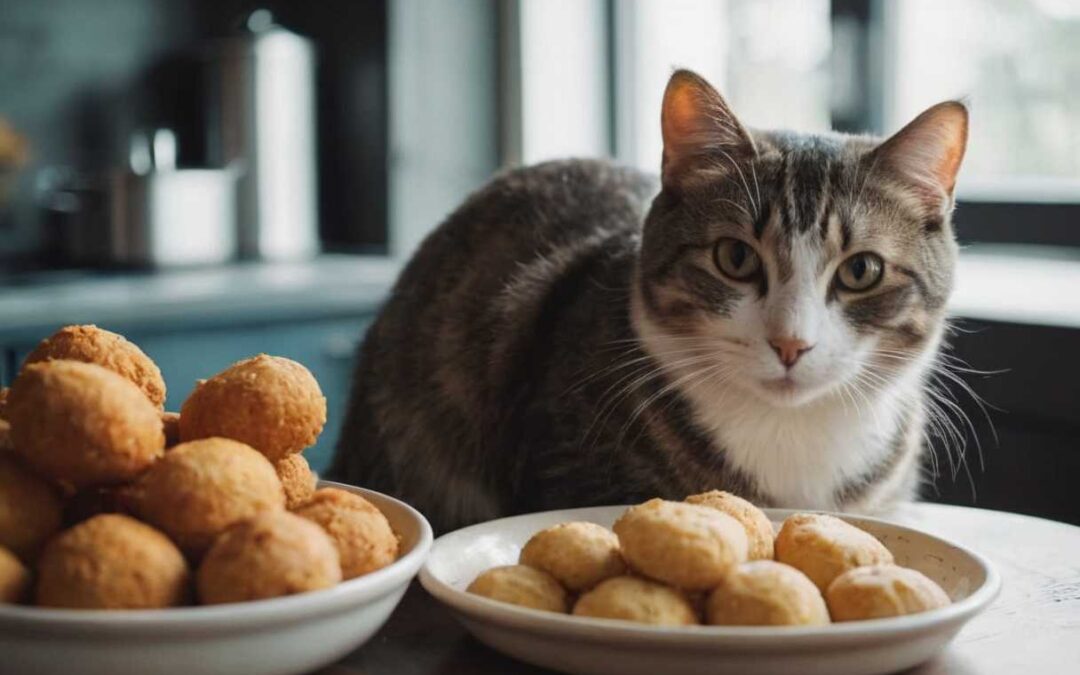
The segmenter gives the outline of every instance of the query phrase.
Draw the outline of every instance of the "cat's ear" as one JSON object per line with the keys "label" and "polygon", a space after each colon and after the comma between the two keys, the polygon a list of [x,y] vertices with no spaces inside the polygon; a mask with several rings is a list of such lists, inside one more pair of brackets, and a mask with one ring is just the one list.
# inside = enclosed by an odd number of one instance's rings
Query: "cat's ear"
{"label": "cat's ear", "polygon": [[688,70],[678,70],[671,77],[664,93],[661,115],[661,122],[663,142],[662,176],[665,184],[670,183],[700,159],[710,157],[723,160],[725,154],[734,161],[754,155],[756,151],[751,136],[737,119],[721,96],[705,79]]}
{"label": "cat's ear", "polygon": [[961,102],[947,101],[929,108],[873,151],[870,157],[878,167],[889,169],[896,177],[910,185],[931,206],[940,206],[952,198],[959,169],[965,152],[968,133],[968,110]]}

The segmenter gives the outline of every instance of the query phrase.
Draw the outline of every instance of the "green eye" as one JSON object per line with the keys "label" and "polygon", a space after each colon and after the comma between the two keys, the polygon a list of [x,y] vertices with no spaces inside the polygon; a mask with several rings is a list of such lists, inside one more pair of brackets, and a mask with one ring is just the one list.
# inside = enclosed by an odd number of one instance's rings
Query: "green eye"
{"label": "green eye", "polygon": [[734,280],[744,281],[749,279],[758,273],[761,267],[761,261],[756,251],[749,245],[739,239],[731,238],[723,238],[718,241],[714,252],[715,264],[724,275]]}
{"label": "green eye", "polygon": [[865,252],[853,255],[844,261],[840,266],[837,272],[837,279],[840,286],[847,291],[861,292],[872,288],[883,278],[884,264],[880,256],[873,253]]}

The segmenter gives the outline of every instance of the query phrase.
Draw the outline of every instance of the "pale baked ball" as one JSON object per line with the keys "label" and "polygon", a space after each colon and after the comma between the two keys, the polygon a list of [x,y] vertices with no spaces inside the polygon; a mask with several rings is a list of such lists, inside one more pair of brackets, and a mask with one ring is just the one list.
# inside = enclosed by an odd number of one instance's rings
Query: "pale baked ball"
{"label": "pale baked ball", "polygon": [[315,491],[316,483],[316,478],[303,454],[292,454],[275,463],[275,469],[284,488],[286,497],[286,507],[291,510],[297,508],[310,500]]}
{"label": "pale baked ball", "polygon": [[24,367],[13,385],[8,407],[11,436],[16,452],[34,469],[46,477],[78,487],[129,481],[150,466],[163,454],[164,435],[158,410],[137,386],[114,372],[94,364],[67,360],[55,360],[30,364]]}
{"label": "pale baked ball", "polygon": [[775,541],[776,560],[797,568],[813,581],[823,593],[834,579],[850,569],[862,566],[894,562],[891,552],[872,535],[836,517],[822,514],[795,514],[786,519]]}
{"label": "pale baked ball", "polygon": [[659,581],[687,590],[706,590],[716,585],[731,568],[747,559],[748,545],[745,529],[739,522],[725,513],[705,506],[653,499],[642,504],[629,508],[612,527],[619,540],[624,558],[630,567],[639,573]]}
{"label": "pale baked ball", "polygon": [[771,560],[774,554],[773,545],[775,535],[772,524],[764,512],[748,501],[729,492],[713,490],[708,492],[689,496],[684,500],[688,503],[702,505],[717,509],[738,520],[745,528],[749,544],[748,560]]}
{"label": "pale baked ball", "polygon": [[189,572],[183,555],[167,537],[153,528],[129,517],[116,514],[107,514],[94,517],[60,534],[48,544],[42,554],[38,569],[36,600],[41,606],[88,609],[144,609],[169,607],[183,604],[188,595]]}
{"label": "pale baked ball", "polygon": [[624,574],[627,568],[620,552],[619,541],[615,534],[602,526],[588,522],[567,522],[550,527],[535,534],[522,549],[519,560],[522,564],[546,571],[572,592],[579,592],[590,589],[605,579]]}
{"label": "pale baked ball", "polygon": [[706,606],[707,623],[715,625],[819,625],[829,623],[829,614],[820,592],[810,579],[793,567],[768,560],[758,560],[741,564],[724,577],[708,598]]}
{"label": "pale baked ball", "polygon": [[14,554],[5,548],[0,547],[0,604],[7,603],[18,603],[26,596],[26,592],[29,587],[31,578],[29,571]]}
{"label": "pale baked ball", "polygon": [[27,470],[13,456],[0,454],[0,545],[26,561],[32,561],[48,538],[60,529],[62,522],[62,501],[53,487]]}
{"label": "pale baked ball", "polygon": [[375,571],[392,563],[397,557],[399,542],[386,517],[371,503],[359,495],[336,488],[323,488],[316,491],[310,500],[295,510],[296,514],[317,523],[329,534],[339,553],[344,578],[349,579]]}
{"label": "pale baked ball", "polygon": [[51,360],[69,360],[96,364],[116,373],[135,384],[158,409],[162,409],[166,396],[166,387],[159,368],[140,348],[120,335],[91,325],[71,325],[63,328],[41,342],[25,359],[24,365]]}
{"label": "pale baked ball", "polygon": [[303,365],[288,359],[263,354],[237,363],[208,380],[200,381],[181,408],[180,430],[182,441],[213,437],[225,437],[246,443],[274,461],[301,451],[315,443],[326,422],[326,401],[314,377]]}
{"label": "pale baked ball", "polygon": [[264,511],[284,508],[285,498],[283,489],[272,464],[260,453],[242,443],[222,438],[211,438],[180,444],[172,449],[140,479],[137,509],[141,517],[166,533],[188,554],[197,557],[207,549],[218,535],[231,525]]}
{"label": "pale baked ball", "polygon": [[620,576],[605,580],[579,598],[573,609],[573,615],[598,618],[618,619],[656,625],[680,626],[698,624],[697,616],[691,604],[683,594],[677,590],[661,584],[637,577]]}
{"label": "pale baked ball", "polygon": [[317,525],[285,510],[263,512],[226,530],[208,551],[198,570],[197,586],[201,603],[214,604],[249,601],[307,592],[331,587],[343,580],[337,552],[328,535]]}
{"label": "pale baked ball", "polygon": [[852,621],[892,617],[922,612],[950,605],[950,598],[939,585],[918,571],[890,564],[881,564],[852,569],[837,577],[830,585],[826,593],[829,611],[834,621]]}
{"label": "pale baked ball", "polygon": [[566,614],[568,610],[568,594],[555,578],[546,572],[523,565],[510,565],[489,569],[478,576],[467,588],[467,592],[503,602],[529,608]]}

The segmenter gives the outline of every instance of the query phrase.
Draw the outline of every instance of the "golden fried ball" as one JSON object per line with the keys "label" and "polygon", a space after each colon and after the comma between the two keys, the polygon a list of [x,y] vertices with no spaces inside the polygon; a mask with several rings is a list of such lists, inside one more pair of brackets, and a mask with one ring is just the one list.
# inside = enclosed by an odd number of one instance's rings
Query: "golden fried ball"
{"label": "golden fried ball", "polygon": [[231,527],[218,537],[200,565],[197,577],[197,588],[200,601],[206,604],[241,602],[301,593],[332,587],[343,579],[337,551],[328,535],[317,525],[285,510],[264,511]]}
{"label": "golden fried ball", "polygon": [[8,408],[12,440],[16,451],[37,471],[47,477],[77,486],[118,483],[130,480],[154,463],[163,454],[164,438],[159,412],[138,387],[115,373],[95,364],[63,360],[54,360],[25,366],[13,385]]}
{"label": "golden fried ball", "polygon": [[289,359],[263,354],[237,363],[208,380],[200,381],[181,409],[180,430],[182,440],[186,441],[215,436],[230,438],[246,443],[261,452],[274,462],[314,444],[326,423],[326,401],[314,377],[304,366]]}
{"label": "golden fried ball", "polygon": [[812,580],[823,593],[834,579],[848,570],[861,566],[893,562],[893,555],[878,540],[868,533],[836,517],[822,514],[795,514],[785,520],[775,542],[776,560],[797,568]]}
{"label": "golden fried ball", "polygon": [[377,570],[392,563],[397,557],[399,542],[385,516],[371,503],[359,495],[336,488],[323,488],[316,491],[308,502],[296,509],[295,513],[320,525],[330,536],[338,551],[344,578],[349,579]]}
{"label": "golden fried ball", "polygon": [[708,598],[706,606],[707,623],[715,625],[819,625],[829,623],[829,614],[820,592],[810,579],[793,567],[769,560],[758,560],[741,564],[724,577]]}
{"label": "golden fried ball", "polygon": [[624,558],[630,567],[641,574],[685,590],[704,590],[715,586],[733,566],[747,559],[748,543],[745,530],[739,522],[727,514],[705,506],[653,499],[642,504],[629,508],[612,527],[619,540]]}
{"label": "golden fried ball", "polygon": [[24,598],[30,583],[30,573],[15,555],[5,548],[0,547],[0,604],[7,603],[18,603]]}
{"label": "golden fried ball", "polygon": [[748,560],[772,560],[774,553],[773,546],[774,532],[771,522],[763,511],[748,501],[728,492],[716,490],[689,496],[684,500],[688,503],[711,507],[726,513],[740,522],[746,530],[749,545]]}
{"label": "golden fried ball", "polygon": [[468,586],[467,592],[503,602],[529,608],[566,614],[569,605],[567,592],[556,579],[546,572],[524,565],[509,565],[490,569],[482,573]]}
{"label": "golden fried ball", "polygon": [[890,564],[880,564],[851,569],[838,577],[830,584],[826,593],[828,607],[834,621],[851,621],[892,617],[922,612],[950,605],[950,598],[939,585],[918,571]]}
{"label": "golden fried ball", "polygon": [[180,444],[171,450],[139,480],[138,511],[142,518],[168,534],[189,554],[197,557],[210,546],[215,538],[229,526],[264,511],[284,508],[285,498],[283,489],[272,464],[258,452],[242,443],[223,438],[211,438]]}
{"label": "golden fried ball", "polygon": [[286,507],[291,510],[295,509],[309,501],[315,492],[316,478],[303,454],[292,454],[275,463],[275,469],[284,489],[286,497]]}
{"label": "golden fried ball", "polygon": [[6,548],[24,560],[32,560],[48,538],[60,529],[62,517],[62,505],[60,497],[51,486],[24,468],[13,456],[0,454],[0,547]]}
{"label": "golden fried ball", "polygon": [[60,534],[47,545],[39,562],[36,599],[40,606],[91,609],[138,609],[163,608],[183,604],[188,596],[189,572],[183,555],[167,537],[153,528],[127,516],[116,514],[102,514],[94,517]]}
{"label": "golden fried ball", "polygon": [[522,549],[519,560],[522,564],[546,571],[572,592],[579,592],[590,589],[605,579],[624,574],[626,570],[616,535],[602,526],[588,522],[567,522],[550,527],[535,534]]}
{"label": "golden fried ball", "polygon": [[41,342],[25,359],[24,365],[53,360],[71,360],[99,365],[121,376],[135,384],[157,408],[162,409],[166,396],[166,387],[159,368],[140,348],[120,335],[91,325],[72,325],[61,329]]}
{"label": "golden fried ball", "polygon": [[161,418],[165,440],[165,445],[166,449],[172,448],[180,443],[180,417],[179,413],[173,412],[161,412]]}
{"label": "golden fried ball", "polygon": [[698,619],[693,607],[682,593],[670,587],[644,579],[628,576],[619,576],[605,580],[579,598],[573,609],[573,615],[599,618],[618,619],[656,625],[681,626],[698,624]]}

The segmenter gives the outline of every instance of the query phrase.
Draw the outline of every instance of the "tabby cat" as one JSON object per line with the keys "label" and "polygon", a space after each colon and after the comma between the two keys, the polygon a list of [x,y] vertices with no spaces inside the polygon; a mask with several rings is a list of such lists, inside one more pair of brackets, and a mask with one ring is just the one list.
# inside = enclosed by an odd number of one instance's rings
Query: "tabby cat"
{"label": "tabby cat", "polygon": [[732,491],[763,505],[871,512],[915,496],[920,479],[926,420],[927,377],[941,343],[957,251],[950,219],[955,179],[966,145],[967,111],[960,102],[934,105],[889,139],[748,130],[709,83],[689,71],[677,71],[665,90],[661,119],[664,146],[660,179],[603,161],[561,160],[503,173],[473,195],[427,238],[406,268],[362,345],[349,411],[332,470],[335,477],[395,494],[424,511],[439,530],[519,512],[684,496],[713,488]]}

